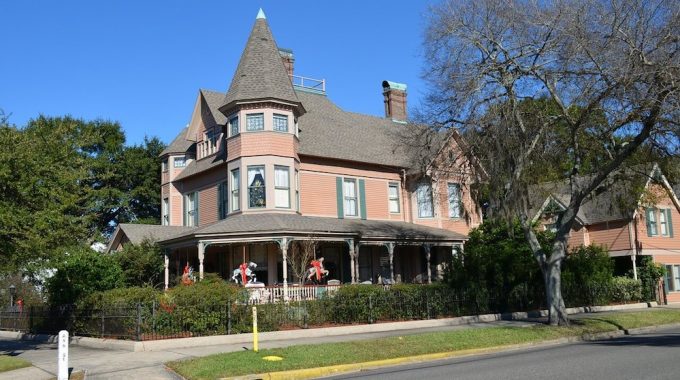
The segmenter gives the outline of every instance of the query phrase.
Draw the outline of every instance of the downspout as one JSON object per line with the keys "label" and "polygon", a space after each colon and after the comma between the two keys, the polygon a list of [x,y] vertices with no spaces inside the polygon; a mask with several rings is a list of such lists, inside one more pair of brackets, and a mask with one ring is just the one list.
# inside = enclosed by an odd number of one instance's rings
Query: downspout
{"label": "downspout", "polygon": [[[403,218],[405,222],[412,222],[412,216],[411,201],[409,196],[408,198],[408,192],[406,189],[406,170],[402,168],[401,171],[401,181],[402,197],[404,213]],[[408,206],[409,217],[407,221],[406,214],[406,208]]]}

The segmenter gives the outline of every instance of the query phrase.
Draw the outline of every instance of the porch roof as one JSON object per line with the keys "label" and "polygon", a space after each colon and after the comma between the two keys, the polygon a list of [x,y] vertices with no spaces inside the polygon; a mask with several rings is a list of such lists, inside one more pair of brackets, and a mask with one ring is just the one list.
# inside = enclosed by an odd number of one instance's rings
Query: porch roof
{"label": "porch roof", "polygon": [[262,213],[258,214],[242,214],[229,217],[223,220],[203,227],[199,227],[188,231],[183,231],[158,242],[162,244],[170,244],[203,237],[216,238],[232,238],[241,236],[282,235],[315,235],[321,237],[326,237],[330,235],[339,235],[343,237],[376,240],[380,239],[389,240],[406,240],[450,242],[460,242],[467,240],[467,236],[459,233],[447,230],[409,223],[396,221],[349,219],[304,216],[297,214],[271,213]]}

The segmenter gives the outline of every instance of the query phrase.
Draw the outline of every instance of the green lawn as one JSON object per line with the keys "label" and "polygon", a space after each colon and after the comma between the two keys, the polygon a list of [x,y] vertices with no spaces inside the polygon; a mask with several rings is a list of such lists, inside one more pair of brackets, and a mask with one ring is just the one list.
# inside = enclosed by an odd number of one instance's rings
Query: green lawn
{"label": "green lawn", "polygon": [[4,355],[0,355],[0,372],[3,372],[12,370],[31,366],[31,363],[21,358]]}
{"label": "green lawn", "polygon": [[[570,327],[537,326],[533,327],[499,327],[480,329],[471,329],[350,342],[294,346],[286,348],[262,350],[258,353],[247,351],[222,354],[187,360],[168,362],[168,366],[188,379],[212,379],[224,377],[353,363],[418,355],[535,342],[570,336],[581,336],[585,334],[611,331],[680,322],[680,310],[649,310],[649,311],[608,314],[572,322]],[[270,355],[279,356],[284,360],[275,362],[263,360],[262,357]]]}

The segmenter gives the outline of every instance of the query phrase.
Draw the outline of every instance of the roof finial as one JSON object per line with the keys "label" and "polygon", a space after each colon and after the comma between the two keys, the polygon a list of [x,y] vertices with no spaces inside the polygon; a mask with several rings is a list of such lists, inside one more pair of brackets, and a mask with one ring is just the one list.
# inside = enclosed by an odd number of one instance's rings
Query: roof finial
{"label": "roof finial", "polygon": [[263,8],[260,8],[256,17],[256,19],[266,19],[266,17],[262,9]]}

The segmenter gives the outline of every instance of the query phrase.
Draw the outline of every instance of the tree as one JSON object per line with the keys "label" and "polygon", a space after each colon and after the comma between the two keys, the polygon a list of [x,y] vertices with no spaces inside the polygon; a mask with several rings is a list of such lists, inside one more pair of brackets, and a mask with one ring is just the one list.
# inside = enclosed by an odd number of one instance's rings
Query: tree
{"label": "tree", "polygon": [[290,264],[293,276],[298,280],[300,285],[304,284],[305,279],[308,268],[311,261],[316,258],[316,251],[318,244],[318,242],[313,236],[305,240],[294,240],[291,245],[288,255],[288,261]]}
{"label": "tree", "polygon": [[[462,152],[469,160],[479,162],[488,175],[489,216],[520,219],[524,235],[543,274],[550,324],[568,324],[561,288],[561,265],[567,253],[567,239],[581,205],[591,193],[623,167],[629,166],[631,157],[643,147],[663,155],[678,155],[680,130],[680,2],[668,0],[639,1],[633,0],[570,0],[551,2],[483,0],[473,2],[450,0],[432,8],[425,43],[428,66],[426,76],[434,83],[426,111],[432,124],[456,130],[467,139]],[[531,192],[537,183],[546,179],[546,172],[569,187],[569,202],[557,218],[555,239],[547,250],[542,247],[531,224],[537,205],[531,202]]]}
{"label": "tree", "polygon": [[142,287],[147,286],[154,287],[161,284],[161,277],[164,266],[163,258],[158,245],[147,240],[143,240],[139,245],[128,244],[120,251],[113,254],[116,261],[122,270],[125,285],[131,287],[138,286]]}
{"label": "tree", "polygon": [[110,255],[102,254],[85,247],[72,247],[65,250],[62,260],[56,264],[56,271],[52,277],[47,280],[47,287],[50,303],[54,305],[71,304],[84,297],[98,291],[105,291],[123,286],[123,272],[114,258]]}

